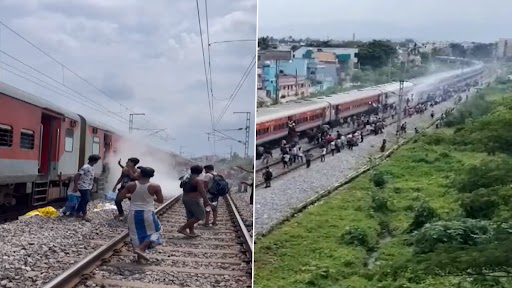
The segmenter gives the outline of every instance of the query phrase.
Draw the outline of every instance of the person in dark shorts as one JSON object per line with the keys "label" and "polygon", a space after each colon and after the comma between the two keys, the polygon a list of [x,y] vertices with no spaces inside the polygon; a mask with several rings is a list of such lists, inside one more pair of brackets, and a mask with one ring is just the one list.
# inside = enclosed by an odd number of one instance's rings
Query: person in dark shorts
{"label": "person in dark shorts", "polygon": [[206,214],[204,226],[209,228],[210,224],[210,214],[213,214],[211,225],[216,227],[217,223],[217,219],[218,211],[217,209],[219,198],[220,197],[212,195],[208,192],[213,184],[213,177],[217,174],[214,170],[214,165],[207,165],[202,168],[204,168],[204,173],[202,179],[205,183],[205,188],[207,195],[208,200],[211,204],[210,207],[205,207]]}
{"label": "person in dark shorts", "polygon": [[186,210],[187,222],[177,230],[177,232],[190,237],[195,237],[199,236],[194,230],[196,224],[200,221],[205,219],[205,207],[210,207],[211,205],[207,197],[203,181],[200,177],[204,168],[198,165],[193,165],[190,170],[190,174],[185,176],[181,182],[180,187],[183,189],[182,202]]}
{"label": "person in dark shorts", "polygon": [[[136,181],[138,179],[139,173],[138,169],[136,167],[140,161],[138,158],[132,157],[127,160],[126,166],[122,168],[122,172],[114,187],[112,191],[116,192],[117,186],[120,184],[121,185],[117,192],[120,193],[128,184],[128,183]],[[116,199],[115,203],[118,213],[115,217],[116,219],[120,219],[124,217],[124,211],[122,205],[122,200],[118,200]],[[119,162],[118,164],[120,164],[120,160]],[[128,195],[128,199],[130,199],[129,197]]]}

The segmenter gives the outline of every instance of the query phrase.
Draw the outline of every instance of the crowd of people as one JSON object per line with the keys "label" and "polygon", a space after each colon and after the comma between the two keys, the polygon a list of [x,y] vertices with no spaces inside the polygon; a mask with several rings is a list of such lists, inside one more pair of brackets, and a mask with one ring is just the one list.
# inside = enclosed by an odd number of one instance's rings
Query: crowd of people
{"label": "crowd of people", "polygon": [[[163,204],[164,200],[161,186],[151,181],[155,174],[155,170],[150,167],[137,166],[140,162],[138,158],[132,157],[127,160],[124,166],[118,161],[121,171],[120,175],[111,191],[116,192],[115,204],[117,212],[114,218],[120,221],[127,221],[130,239],[135,253],[139,260],[149,260],[145,254],[147,250],[161,244],[161,226],[155,211],[155,203]],[[217,226],[218,205],[220,197],[229,193],[229,185],[222,175],[216,173],[213,165],[200,166],[196,164],[190,168],[190,173],[180,178],[180,187],[183,191],[182,202],[186,215],[186,222],[176,231],[188,237],[193,238],[200,236],[195,232],[195,226],[202,220],[205,227],[212,227]],[[94,167],[102,158],[98,155],[90,155],[86,164],[73,177],[63,180],[63,185],[68,191],[68,200],[65,206],[61,211],[63,215],[76,217],[85,221],[91,221],[87,216],[87,208],[94,183]],[[126,199],[130,202],[127,215],[126,216],[122,203]]]}
{"label": "crowd of people", "polygon": [[[291,141],[282,140],[280,148],[280,160],[283,169],[287,169],[298,163],[306,162],[306,168],[310,167],[313,156],[312,149],[320,149],[320,161],[324,162],[327,154],[335,155],[345,149],[352,150],[364,141],[364,135],[377,135],[382,134],[386,125],[385,114],[393,120],[397,117],[398,113],[402,112],[404,118],[411,117],[418,114],[422,115],[430,109],[439,104],[455,97],[455,105],[463,101],[463,94],[467,102],[469,95],[469,89],[479,84],[478,80],[468,83],[443,86],[432,93],[425,93],[419,96],[423,100],[414,102],[414,93],[405,99],[405,106],[400,112],[397,106],[393,104],[387,105],[378,109],[382,113],[356,115],[342,119],[338,123],[339,128],[351,128],[353,132],[343,135],[339,130],[333,135],[334,127],[327,125],[307,130],[304,132],[309,144],[315,144],[316,147],[303,150],[299,142],[299,137],[296,136],[296,126],[293,120],[289,119],[288,126],[293,128],[289,135],[295,135],[294,137],[288,137]],[[266,166],[263,172],[262,177],[265,182],[265,188],[271,187],[271,182],[273,177],[273,173],[269,166],[270,160],[273,158],[272,151],[269,147],[260,147],[260,153],[262,154],[261,163]],[[397,131],[397,137],[407,133],[407,122],[403,121]],[[383,139],[379,150],[383,153],[386,149],[386,139]],[[454,110],[451,108],[441,115],[441,123],[444,121],[446,114]],[[435,113],[433,109],[430,114],[431,119],[435,119]],[[420,133],[419,128],[414,128],[415,133]],[[442,124],[437,123],[436,127]]]}

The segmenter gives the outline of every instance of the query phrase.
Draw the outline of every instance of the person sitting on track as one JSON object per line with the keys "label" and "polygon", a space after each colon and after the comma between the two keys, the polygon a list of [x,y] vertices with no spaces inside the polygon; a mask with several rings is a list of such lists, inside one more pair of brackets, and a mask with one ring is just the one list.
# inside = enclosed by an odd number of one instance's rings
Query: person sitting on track
{"label": "person sitting on track", "polygon": [[[121,175],[117,181],[112,191],[116,193],[117,185],[122,184],[117,192],[121,192],[126,186],[129,183],[137,180],[139,176],[139,172],[136,167],[140,161],[138,158],[132,157],[127,160],[125,168],[120,164],[121,160],[117,163],[122,167],[122,171]],[[114,218],[118,220],[124,218],[124,211],[122,206],[122,202],[116,200],[115,203],[118,213]],[[126,198],[130,199],[129,196]]]}
{"label": "person sitting on track", "polygon": [[140,173],[139,179],[135,182],[128,183],[122,191],[116,196],[116,201],[121,201],[126,198],[129,193],[131,195],[131,199],[128,217],[128,227],[130,239],[134,249],[134,253],[141,259],[148,261],[149,260],[144,254],[147,249],[151,249],[161,244],[160,234],[161,226],[154,211],[154,202],[162,204],[164,202],[161,186],[158,184],[150,182],[150,178],[154,177],[155,170],[149,167],[139,167]]}
{"label": "person sitting on track", "polygon": [[194,232],[195,225],[200,221],[205,219],[205,208],[211,205],[208,200],[204,186],[204,182],[200,178],[204,168],[198,165],[193,165],[190,170],[190,175],[185,176],[180,184],[180,188],[183,188],[182,202],[186,210],[187,222],[177,230],[177,232],[189,237],[195,237],[200,236]]}

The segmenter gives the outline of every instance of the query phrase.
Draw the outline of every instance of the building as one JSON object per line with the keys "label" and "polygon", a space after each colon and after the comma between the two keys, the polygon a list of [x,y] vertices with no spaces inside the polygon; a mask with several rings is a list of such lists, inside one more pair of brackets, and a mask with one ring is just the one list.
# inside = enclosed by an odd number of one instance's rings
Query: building
{"label": "building", "polygon": [[258,67],[262,67],[265,62],[270,61],[290,61],[292,58],[292,51],[290,50],[261,50],[263,51],[258,51]]}
{"label": "building", "polygon": [[309,62],[307,68],[307,77],[315,91],[321,91],[326,89],[330,87],[338,85],[340,82],[340,78],[339,67],[337,63],[319,62],[321,61],[314,60]]}
{"label": "building", "polygon": [[[358,48],[335,48],[327,47],[329,48],[306,47],[301,47],[291,54],[293,58],[315,58],[316,52],[324,52],[334,53],[340,67],[343,72],[349,72],[354,69],[355,69],[357,61],[356,55],[358,52]],[[321,53],[321,57],[325,54]]]}
{"label": "building", "polygon": [[[258,82],[262,83],[257,85],[262,88],[258,93],[259,97],[264,95],[269,98],[283,102],[301,97],[309,96],[309,89],[310,85],[305,76],[306,72],[302,73],[305,75],[301,76],[294,73],[285,74],[281,67],[282,63],[293,64],[293,61],[276,61],[274,62],[268,61],[262,64],[261,72],[258,76]],[[287,68],[292,69],[292,65]],[[297,63],[301,63],[299,60]],[[277,97],[275,96],[277,91]]]}
{"label": "building", "polygon": [[501,38],[503,39],[499,39],[498,42],[496,53],[496,57],[501,59],[504,58],[508,58],[512,57],[512,39],[508,38],[509,39]]}

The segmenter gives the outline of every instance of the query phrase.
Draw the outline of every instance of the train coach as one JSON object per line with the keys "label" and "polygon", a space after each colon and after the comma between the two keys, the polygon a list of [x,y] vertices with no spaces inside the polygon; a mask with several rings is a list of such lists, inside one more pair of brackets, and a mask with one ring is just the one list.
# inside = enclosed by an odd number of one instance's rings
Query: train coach
{"label": "train coach", "polygon": [[[398,103],[399,82],[393,82],[387,84],[311,99],[294,101],[274,106],[258,109],[258,115],[256,127],[256,146],[282,139],[288,135],[287,122],[291,119],[295,120],[297,133],[308,129],[331,123],[332,121],[364,113],[371,113],[378,105]],[[429,92],[432,88],[432,83],[436,86],[446,85],[454,82],[461,83],[481,78],[484,70],[481,63],[461,71],[449,71],[411,80],[411,82],[404,82],[404,96],[421,87],[419,97]]]}
{"label": "train coach", "polygon": [[103,126],[78,114],[74,113],[45,100],[4,83],[0,82],[0,212],[7,212],[11,210],[24,210],[43,205],[66,196],[66,191],[60,186],[59,175],[63,178],[74,175],[87,160],[88,155],[97,154],[103,158],[95,167],[95,184],[93,188],[93,192],[101,191],[108,176],[108,171],[105,166],[103,160],[108,158],[110,153],[116,150],[121,138],[118,134]]}
{"label": "train coach", "polygon": [[[256,144],[259,145],[271,141],[280,139],[288,135],[287,123],[290,118],[295,120],[297,133],[308,129],[331,123],[333,121],[364,113],[368,113],[375,109],[380,105],[393,103],[398,100],[399,85],[398,81],[388,84],[382,85],[326,96],[310,99],[294,101],[279,105],[258,109],[258,116],[256,130]],[[409,93],[413,87],[413,83],[404,82],[404,93]]]}

